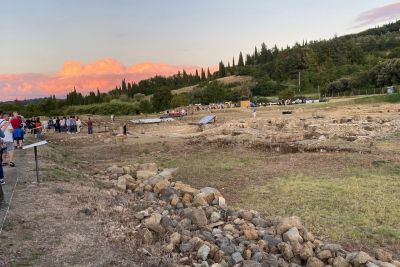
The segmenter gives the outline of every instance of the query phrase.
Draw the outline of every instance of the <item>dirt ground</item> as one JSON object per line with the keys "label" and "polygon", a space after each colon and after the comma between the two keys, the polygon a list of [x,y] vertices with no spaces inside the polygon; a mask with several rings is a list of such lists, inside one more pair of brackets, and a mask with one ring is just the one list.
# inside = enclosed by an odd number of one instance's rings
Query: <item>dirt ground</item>
{"label": "dirt ground", "polygon": [[[85,133],[70,135],[65,134],[45,133],[50,145],[39,149],[42,183],[35,183],[32,151],[18,151],[18,169],[20,177],[9,216],[0,237],[0,266],[159,266],[163,260],[168,261],[168,257],[142,261],[141,246],[132,225],[132,239],[117,242],[107,231],[115,221],[130,219],[121,217],[114,208],[119,205],[135,210],[135,202],[129,195],[113,197],[108,192],[108,185],[99,181],[103,171],[114,163],[121,166],[134,163],[156,162],[163,167],[178,167],[179,171],[174,179],[186,182],[196,187],[211,186],[221,190],[230,205],[257,210],[269,216],[299,215],[311,231],[327,240],[337,241],[349,249],[355,248],[369,251],[377,247],[384,247],[400,257],[400,203],[397,199],[400,194],[400,148],[400,121],[399,106],[391,104],[351,105],[342,102],[292,107],[266,107],[257,109],[257,118],[253,118],[251,109],[213,110],[217,117],[216,123],[201,128],[192,124],[208,112],[206,111],[187,116],[181,120],[157,125],[133,125],[128,121],[134,118],[121,117],[112,125],[107,117],[94,117],[95,135],[89,136]],[[128,137],[119,135],[122,123],[128,123]],[[292,111],[285,116],[282,111]]]}

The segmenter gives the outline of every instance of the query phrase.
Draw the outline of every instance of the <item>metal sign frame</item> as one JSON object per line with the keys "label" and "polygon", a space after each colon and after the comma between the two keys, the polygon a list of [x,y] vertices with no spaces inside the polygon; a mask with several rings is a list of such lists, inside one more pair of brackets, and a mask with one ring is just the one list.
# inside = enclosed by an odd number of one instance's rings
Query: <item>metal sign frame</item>
{"label": "metal sign frame", "polygon": [[36,167],[36,172],[37,182],[40,183],[39,174],[39,165],[38,160],[37,147],[40,146],[45,145],[49,142],[45,141],[39,141],[41,142],[34,143],[23,147],[24,151],[26,149],[34,148],[35,163]]}

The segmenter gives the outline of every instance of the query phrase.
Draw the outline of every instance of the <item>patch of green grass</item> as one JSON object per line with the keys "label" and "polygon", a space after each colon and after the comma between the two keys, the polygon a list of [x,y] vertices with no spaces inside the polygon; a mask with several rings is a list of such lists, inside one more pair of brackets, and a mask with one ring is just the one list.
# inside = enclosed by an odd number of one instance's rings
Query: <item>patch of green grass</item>
{"label": "patch of green grass", "polygon": [[396,174],[398,171],[395,167],[391,169],[383,169],[379,168],[375,171],[354,170],[352,174],[342,178],[323,178],[307,176],[290,176],[286,178],[276,178],[263,185],[255,185],[241,191],[240,195],[245,201],[244,205],[248,208],[255,209],[267,215],[276,216],[289,216],[296,215],[300,217],[308,228],[318,235],[336,241],[349,241],[355,243],[366,242],[371,245],[384,243],[388,245],[400,245],[400,239],[400,185],[400,180]]}

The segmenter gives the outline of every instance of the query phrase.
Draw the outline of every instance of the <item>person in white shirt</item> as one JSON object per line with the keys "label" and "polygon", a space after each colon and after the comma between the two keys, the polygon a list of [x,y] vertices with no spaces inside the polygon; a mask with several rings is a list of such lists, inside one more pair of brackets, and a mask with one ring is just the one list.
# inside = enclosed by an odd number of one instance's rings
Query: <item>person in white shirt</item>
{"label": "person in white shirt", "polygon": [[[0,128],[5,128],[4,134],[5,136],[2,140],[3,144],[2,147],[3,151],[2,160],[2,165],[5,166],[9,165],[11,167],[15,167],[14,158],[14,151],[13,132],[13,128],[10,122],[9,121],[9,115],[5,113],[0,120]],[[9,158],[9,162],[7,164],[7,154]]]}
{"label": "person in white shirt", "polygon": [[60,124],[61,132],[65,132],[66,120],[64,116],[60,121]]}
{"label": "person in white shirt", "polygon": [[81,132],[82,122],[78,116],[76,122],[77,132],[80,133]]}

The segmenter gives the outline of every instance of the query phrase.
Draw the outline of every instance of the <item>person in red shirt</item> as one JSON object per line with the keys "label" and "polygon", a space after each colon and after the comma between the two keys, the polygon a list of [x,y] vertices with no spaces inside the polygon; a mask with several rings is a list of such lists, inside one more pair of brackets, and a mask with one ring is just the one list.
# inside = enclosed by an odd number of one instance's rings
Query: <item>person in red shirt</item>
{"label": "person in red shirt", "polygon": [[19,116],[17,112],[15,112],[13,113],[13,117],[10,121],[11,124],[14,130],[13,132],[14,146],[17,148],[22,148],[23,144],[23,137],[22,120],[20,116]]}
{"label": "person in red shirt", "polygon": [[87,123],[88,132],[89,136],[91,134],[93,134],[93,122],[89,116]]}
{"label": "person in red shirt", "polygon": [[36,138],[39,140],[43,140],[43,136],[42,133],[43,127],[41,121],[40,123],[40,118],[37,118],[35,124],[36,134]]}

